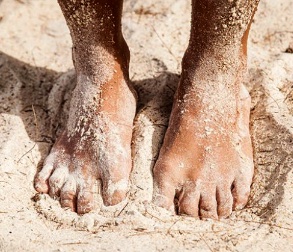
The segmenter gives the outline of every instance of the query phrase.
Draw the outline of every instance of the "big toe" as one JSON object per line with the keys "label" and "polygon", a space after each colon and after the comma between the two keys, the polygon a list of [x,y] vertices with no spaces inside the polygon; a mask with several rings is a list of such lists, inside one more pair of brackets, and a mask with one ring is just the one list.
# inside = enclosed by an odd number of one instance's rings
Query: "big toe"
{"label": "big toe", "polygon": [[153,199],[153,203],[160,207],[162,207],[168,210],[174,210],[174,201],[176,190],[176,186],[174,182],[167,171],[169,169],[164,169],[158,165],[156,165],[154,169],[154,182]]}
{"label": "big toe", "polygon": [[175,192],[175,188],[172,184],[165,182],[163,183],[155,183],[153,195],[153,203],[160,207],[164,208],[168,210],[174,210],[174,204]]}
{"label": "big toe", "polygon": [[102,193],[104,204],[107,206],[112,206],[117,204],[124,200],[128,191],[128,179],[122,178],[118,179],[104,179],[103,182],[103,193]]}
{"label": "big toe", "polygon": [[250,192],[250,187],[251,183],[249,181],[240,179],[234,182],[232,191],[233,199],[233,209],[235,210],[239,210],[244,208],[248,201],[249,196]]}

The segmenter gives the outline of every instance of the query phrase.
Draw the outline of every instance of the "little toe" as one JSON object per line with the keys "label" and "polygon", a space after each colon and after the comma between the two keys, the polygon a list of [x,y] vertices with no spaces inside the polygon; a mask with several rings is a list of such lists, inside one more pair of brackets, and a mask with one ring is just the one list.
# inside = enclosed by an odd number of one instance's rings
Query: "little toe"
{"label": "little toe", "polygon": [[66,182],[61,190],[60,195],[60,202],[62,207],[71,209],[72,211],[76,211],[76,183],[73,177],[71,175]]}
{"label": "little toe", "polygon": [[218,205],[217,210],[219,218],[227,218],[232,213],[233,199],[230,186],[222,186],[217,188],[216,196],[217,198],[217,203]]}
{"label": "little toe", "polygon": [[209,189],[210,190],[204,190],[204,193],[201,193],[199,203],[199,212],[201,219],[218,219],[217,210],[216,191],[217,190],[213,190]]}

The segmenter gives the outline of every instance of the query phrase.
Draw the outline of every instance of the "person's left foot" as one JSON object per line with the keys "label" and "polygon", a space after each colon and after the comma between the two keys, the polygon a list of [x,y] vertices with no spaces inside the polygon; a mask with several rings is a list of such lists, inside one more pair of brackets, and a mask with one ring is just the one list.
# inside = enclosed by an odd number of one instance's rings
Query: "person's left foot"
{"label": "person's left foot", "polygon": [[[205,82],[202,86],[199,82],[196,87],[195,83],[188,83],[188,80],[182,80],[177,92],[172,111],[170,121],[159,156],[154,168],[154,188],[153,201],[158,205],[170,210],[177,208],[179,214],[188,215],[196,217],[217,219],[228,217],[234,209],[243,208],[247,202],[253,175],[253,164],[252,147],[249,132],[250,97],[243,85],[238,93],[219,83]],[[233,83],[240,80],[232,79]],[[209,78],[221,80],[223,78]],[[209,84],[213,88],[208,88]]]}

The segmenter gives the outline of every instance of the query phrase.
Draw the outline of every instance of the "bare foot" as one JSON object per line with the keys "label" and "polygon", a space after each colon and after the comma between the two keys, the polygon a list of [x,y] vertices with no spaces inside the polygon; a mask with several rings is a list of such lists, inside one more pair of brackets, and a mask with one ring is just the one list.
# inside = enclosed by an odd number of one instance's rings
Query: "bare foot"
{"label": "bare foot", "polygon": [[204,218],[224,218],[230,215],[233,209],[243,208],[247,202],[253,175],[253,162],[252,147],[249,132],[249,122],[250,100],[249,94],[242,85],[246,67],[247,47],[247,39],[253,16],[259,1],[219,1],[197,0],[192,2],[192,12],[190,40],[182,62],[182,72],[180,84],[177,91],[168,127],[159,156],[154,168],[154,200],[158,205],[169,209],[174,207],[174,202],[178,209],[178,213]]}
{"label": "bare foot", "polygon": [[[231,88],[231,85],[226,85],[228,81],[237,82],[237,77],[230,74],[210,76],[206,79],[207,73],[213,73],[205,69],[197,71],[205,74],[196,73],[192,76],[188,72],[188,78],[183,74],[175,99],[169,125],[159,157],[154,168],[154,202],[160,206],[169,209],[174,209],[174,203],[177,199],[178,213],[196,217],[217,219],[228,217],[234,209],[243,208],[247,202],[253,175],[253,162],[252,149],[249,130],[250,97],[244,86],[236,85],[241,88]],[[198,86],[193,82],[197,80]]]}
{"label": "bare foot", "polygon": [[121,26],[122,0],[113,2],[105,0],[93,1],[82,1],[58,0],[71,34],[73,45],[73,60],[77,76],[77,85],[73,93],[69,114],[69,118],[66,129],[52,148],[51,154],[46,158],[43,169],[37,175],[35,179],[35,187],[38,192],[48,193],[53,197],[60,197],[62,207],[67,207],[79,213],[89,212],[93,207],[93,187],[96,180],[101,179],[103,188],[102,194],[105,205],[115,205],[125,198],[127,191],[132,162],[131,157],[131,146],[132,128],[136,105],[135,92],[129,84],[128,70],[130,55],[128,48],[122,34]]}
{"label": "bare foot", "polygon": [[[55,144],[50,154],[45,161],[43,169],[37,175],[35,181],[35,187],[38,192],[49,193],[51,197],[60,197],[61,206],[69,208],[81,214],[91,211],[93,207],[93,185],[97,179],[101,179],[103,188],[103,200],[106,205],[115,205],[125,198],[127,192],[129,176],[131,169],[131,143],[133,119],[135,114],[136,103],[134,92],[129,86],[118,64],[113,64],[110,69],[104,72],[99,71],[99,78],[80,75],[78,75],[76,86],[71,103],[69,119],[66,129]],[[112,73],[106,76],[105,73]]]}

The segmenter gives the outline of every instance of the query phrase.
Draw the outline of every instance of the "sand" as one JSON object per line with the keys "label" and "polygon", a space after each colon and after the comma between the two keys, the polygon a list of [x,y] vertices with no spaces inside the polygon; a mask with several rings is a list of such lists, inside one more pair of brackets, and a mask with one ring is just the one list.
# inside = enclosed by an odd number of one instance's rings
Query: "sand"
{"label": "sand", "polygon": [[262,1],[253,22],[249,43],[249,77],[245,83],[252,97],[251,118],[251,132],[254,148],[255,176],[248,208],[233,213],[229,219],[218,221],[203,221],[181,216],[174,216],[150,203],[152,191],[152,177],[151,170],[154,163],[167,126],[174,92],[179,79],[181,58],[187,45],[190,26],[190,2],[185,0],[125,0],[123,23],[124,33],[132,54],[130,70],[130,76],[139,94],[139,102],[135,122],[133,140],[134,167],[131,177],[131,186],[128,199],[114,207],[104,207],[98,194],[96,196],[97,209],[92,213],[81,216],[61,208],[58,202],[45,195],[37,195],[33,187],[33,179],[54,142],[62,130],[68,117],[68,107],[75,82],[75,78],[71,57],[71,39],[63,17],[56,1],[42,0],[0,0],[0,196],[0,251],[252,251],[293,251],[293,49],[293,0]]}

